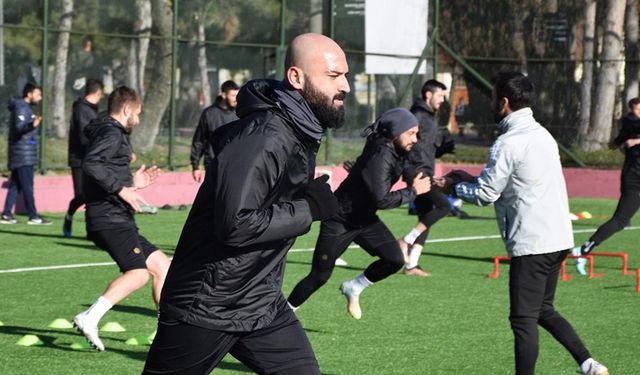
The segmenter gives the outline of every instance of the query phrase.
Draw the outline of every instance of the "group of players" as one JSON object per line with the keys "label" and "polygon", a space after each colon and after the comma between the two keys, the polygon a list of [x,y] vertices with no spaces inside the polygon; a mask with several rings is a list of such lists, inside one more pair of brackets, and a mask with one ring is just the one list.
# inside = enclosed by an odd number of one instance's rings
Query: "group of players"
{"label": "group of players", "polygon": [[[365,288],[404,268],[408,275],[428,276],[417,264],[430,227],[451,210],[445,191],[479,205],[495,204],[499,227],[512,262],[510,273],[510,320],[515,339],[516,374],[533,374],[538,352],[538,324],[547,330],[570,351],[584,375],[607,375],[608,369],[593,359],[569,323],[552,306],[560,265],[573,245],[567,195],[556,142],[534,118],[530,107],[535,97],[529,78],[517,72],[500,73],[496,78],[491,108],[502,134],[492,146],[486,168],[478,178],[459,170],[442,177],[434,177],[434,158],[451,144],[435,144],[436,112],[444,100],[446,86],[435,80],[426,81],[411,111],[401,108],[388,109],[367,129],[365,147],[336,191],[332,192],[325,176],[315,178],[315,156],[326,128],[338,128],[344,123],[344,100],[349,91],[347,59],[343,51],[331,38],[312,33],[296,36],[288,47],[283,81],[253,80],[239,88],[226,82],[216,103],[202,114],[201,125],[224,124],[195,132],[192,158],[193,178],[201,184],[171,261],[139,233],[133,215],[146,200],[137,192],[157,180],[158,168],[143,166],[132,174],[129,166],[134,156],[128,137],[138,123],[143,104],[136,92],[122,85],[109,95],[108,113],[98,117],[94,93],[103,90],[100,82],[88,80],[85,97],[75,102],[73,124],[89,123],[78,133],[84,148],[73,176],[84,198],[88,238],[111,255],[122,272],[90,308],[73,318],[77,328],[97,350],[105,350],[96,328],[101,317],[115,304],[153,278],[153,296],[159,308],[158,330],[144,367],[144,374],[207,374],[229,353],[258,374],[321,374],[315,354],[294,311],[330,278],[336,260],[353,241],[377,259],[355,278],[340,284],[350,315],[359,320],[362,314],[358,296]],[[313,221],[322,221],[309,274],[295,286],[287,300],[281,290],[287,253],[297,236],[307,233]],[[376,210],[395,208],[415,199],[420,221],[398,241],[376,214]],[[95,110],[90,120],[75,119],[76,105]],[[72,216],[79,203],[73,201],[65,220],[65,235],[71,235]],[[207,153],[205,177],[198,168],[201,153]],[[408,186],[402,190],[390,191],[402,175]]]}

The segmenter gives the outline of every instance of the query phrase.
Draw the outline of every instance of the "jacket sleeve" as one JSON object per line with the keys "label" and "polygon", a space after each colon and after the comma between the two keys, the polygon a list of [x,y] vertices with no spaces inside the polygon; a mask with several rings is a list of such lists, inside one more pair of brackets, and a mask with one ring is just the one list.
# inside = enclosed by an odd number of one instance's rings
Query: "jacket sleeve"
{"label": "jacket sleeve", "polygon": [[205,109],[201,115],[193,137],[190,156],[191,165],[194,170],[199,168],[200,161],[204,152],[206,144],[207,123],[207,118],[206,114],[207,110]]}
{"label": "jacket sleeve", "polygon": [[85,127],[97,116],[93,111],[85,110],[87,109],[78,111],[78,115],[76,119],[76,124],[78,125],[78,129],[80,136],[80,144],[86,147],[89,143],[89,139],[86,136],[84,132]]}
{"label": "jacket sleeve", "polygon": [[639,135],[633,132],[633,128],[630,124],[626,119],[623,119],[623,123],[619,133],[617,137],[614,139],[614,143],[619,147],[621,147],[626,141]]}
{"label": "jacket sleeve", "polygon": [[216,225],[213,229],[218,239],[229,246],[242,247],[272,241],[289,239],[307,232],[312,222],[309,206],[304,199],[278,202],[278,190],[283,188],[279,186],[286,172],[287,153],[281,145],[265,145],[264,137],[252,137],[226,147],[224,152],[216,158],[217,170],[217,178],[215,192],[215,207]]}
{"label": "jacket sleeve", "polygon": [[20,134],[24,134],[32,131],[35,129],[33,125],[34,119],[35,117],[32,111],[26,106],[16,106],[15,121],[14,123],[16,131]]}
{"label": "jacket sleeve", "polygon": [[363,181],[375,203],[377,209],[389,209],[398,207],[414,199],[416,195],[415,190],[411,187],[391,192],[391,188],[396,181],[391,180],[393,169],[393,160],[380,153],[378,153],[368,161],[361,173]]}
{"label": "jacket sleeve", "polygon": [[97,135],[90,144],[82,164],[83,172],[96,181],[99,186],[109,194],[118,194],[124,185],[105,167],[107,161],[115,155],[122,143],[122,134],[120,134],[120,130],[107,128]]}
{"label": "jacket sleeve", "polygon": [[502,192],[505,188],[513,172],[515,162],[511,151],[505,147],[499,138],[490,149],[489,160],[483,171],[474,183],[462,182],[455,185],[455,191],[456,195],[464,200],[477,205],[482,206],[490,204],[498,200]]}

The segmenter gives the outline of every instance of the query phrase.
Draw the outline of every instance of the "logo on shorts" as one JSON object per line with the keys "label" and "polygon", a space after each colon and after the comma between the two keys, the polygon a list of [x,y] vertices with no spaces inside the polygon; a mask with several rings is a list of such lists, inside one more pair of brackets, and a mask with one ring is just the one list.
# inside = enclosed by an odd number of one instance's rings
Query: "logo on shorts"
{"label": "logo on shorts", "polygon": [[141,252],[141,250],[137,247],[133,248],[134,255],[135,254],[140,254]]}

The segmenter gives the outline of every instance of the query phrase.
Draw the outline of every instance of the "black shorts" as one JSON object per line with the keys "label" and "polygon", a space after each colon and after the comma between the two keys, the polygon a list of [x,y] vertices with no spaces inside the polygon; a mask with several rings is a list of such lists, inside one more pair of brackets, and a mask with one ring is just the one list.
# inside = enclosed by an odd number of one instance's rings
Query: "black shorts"
{"label": "black shorts", "polygon": [[280,310],[274,320],[269,326],[252,332],[226,332],[199,327],[176,321],[159,321],[157,332],[147,358],[143,374],[208,374],[216,367],[225,355],[229,353],[257,374],[273,374],[320,375],[319,367],[310,343],[300,323],[290,308],[286,307]]}
{"label": "black shorts", "polygon": [[118,265],[122,273],[136,269],[146,269],[146,259],[155,251],[159,249],[144,237],[139,234],[136,226],[120,226],[108,229],[95,231],[89,231],[87,235],[88,239],[94,242],[96,246],[108,252],[112,258]]}

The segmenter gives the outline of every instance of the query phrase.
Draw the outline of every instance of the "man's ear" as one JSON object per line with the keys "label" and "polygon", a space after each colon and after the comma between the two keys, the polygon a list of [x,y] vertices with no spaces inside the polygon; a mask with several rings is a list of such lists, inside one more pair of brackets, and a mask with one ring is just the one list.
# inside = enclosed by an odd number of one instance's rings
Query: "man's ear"
{"label": "man's ear", "polygon": [[297,67],[293,66],[287,69],[286,76],[287,80],[293,89],[300,90],[304,87],[304,75],[301,69]]}
{"label": "man's ear", "polygon": [[500,108],[505,110],[507,111],[511,111],[509,100],[507,97],[502,97],[500,100]]}
{"label": "man's ear", "polygon": [[122,114],[127,118],[128,118],[132,111],[132,109],[131,105],[127,103],[128,104],[124,104],[122,108]]}

